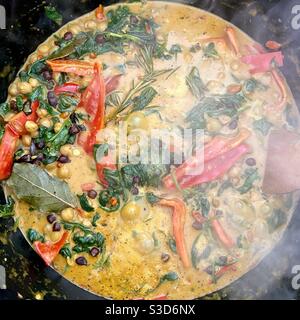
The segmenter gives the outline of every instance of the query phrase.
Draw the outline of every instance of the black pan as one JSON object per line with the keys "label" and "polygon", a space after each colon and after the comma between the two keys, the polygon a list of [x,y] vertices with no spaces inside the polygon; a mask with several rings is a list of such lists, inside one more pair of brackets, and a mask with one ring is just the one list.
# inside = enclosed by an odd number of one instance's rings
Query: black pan
{"label": "black pan", "polygon": [[[270,39],[275,40],[283,44],[283,49],[285,56],[285,66],[283,71],[291,88],[296,100],[300,102],[300,30],[293,30],[291,25],[292,15],[292,8],[298,1],[275,0],[247,1],[186,0],[182,2],[198,7],[216,14],[231,22],[247,33],[258,42],[263,43]],[[77,1],[79,0],[47,1],[0,0],[0,5],[5,6],[7,17],[7,30],[0,30],[0,102],[5,101],[7,88],[28,55],[35,50],[37,46],[57,30],[57,26],[44,16],[44,7],[46,2],[55,5],[64,17],[64,23],[74,19],[96,8],[99,4],[99,0]],[[50,268],[46,268],[42,261],[31,248],[18,230],[14,231],[14,223],[12,219],[0,219],[0,265],[4,266],[6,271],[6,290],[0,290],[0,299],[16,299],[22,297],[28,299],[39,298],[43,295],[45,299],[102,299],[85,291],[72,284]],[[254,269],[226,288],[205,298],[240,299],[300,299],[300,291],[292,288],[292,268],[296,265],[300,265],[300,207],[299,205],[281,241],[269,255]],[[102,1],[105,6],[119,1]],[[2,72],[7,65],[11,66],[7,72]],[[0,193],[0,201],[4,201],[3,193]],[[0,288],[2,282],[0,274]],[[4,239],[8,240],[6,245]]]}

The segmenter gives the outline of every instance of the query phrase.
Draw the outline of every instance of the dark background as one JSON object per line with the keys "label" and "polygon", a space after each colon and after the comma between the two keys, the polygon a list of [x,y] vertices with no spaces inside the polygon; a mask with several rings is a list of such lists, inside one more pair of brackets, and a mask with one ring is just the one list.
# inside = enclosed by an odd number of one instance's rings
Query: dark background
{"label": "dark background", "polygon": [[[98,0],[27,1],[21,0],[0,1],[0,5],[5,5],[7,16],[7,30],[0,30],[0,103],[6,99],[8,85],[14,78],[17,72],[31,52],[50,35],[57,30],[58,26],[47,18],[44,13],[44,5],[53,4],[63,16],[64,24],[96,8],[100,4]],[[210,11],[232,22],[262,44],[271,39],[281,43],[285,57],[285,66],[283,70],[296,100],[300,102],[300,30],[292,30],[291,25],[292,16],[291,11],[292,6],[296,4],[300,5],[300,1],[269,0],[255,1],[240,1],[193,0],[189,1],[179,1]],[[18,295],[28,299],[35,298],[37,293],[46,294],[44,299],[98,299],[91,295],[71,284],[51,269],[45,267],[41,261],[28,245],[19,232],[13,232],[13,221],[9,219],[0,220],[0,265],[4,266],[6,270],[7,290],[0,290],[0,299],[16,299]],[[273,251],[252,271],[230,286],[219,292],[206,298],[239,299],[300,299],[300,291],[294,290],[291,286],[292,275],[291,270],[294,265],[300,265],[300,208],[299,205],[283,238]],[[119,1],[100,1],[103,5],[107,5]]]}

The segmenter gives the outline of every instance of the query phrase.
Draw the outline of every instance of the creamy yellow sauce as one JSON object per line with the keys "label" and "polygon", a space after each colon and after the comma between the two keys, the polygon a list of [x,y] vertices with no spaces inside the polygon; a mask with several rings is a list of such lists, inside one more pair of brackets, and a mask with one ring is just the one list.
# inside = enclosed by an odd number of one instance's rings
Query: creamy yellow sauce
{"label": "creamy yellow sauce", "polygon": [[[53,263],[53,267],[66,278],[83,288],[108,298],[119,299],[151,298],[164,294],[170,299],[191,299],[202,296],[222,288],[241,276],[256,265],[261,258],[271,249],[281,236],[284,226],[270,235],[266,220],[273,208],[284,208],[289,220],[293,208],[287,210],[284,205],[285,196],[273,196],[267,197],[260,192],[261,180],[255,182],[252,190],[242,195],[231,188],[226,189],[221,196],[217,196],[217,188],[210,190],[205,195],[210,202],[217,202],[216,208],[222,209],[225,214],[220,220],[225,228],[230,230],[232,237],[236,238],[241,232],[252,235],[253,241],[247,249],[234,248],[233,253],[239,258],[234,270],[229,270],[215,284],[211,280],[211,276],[204,271],[215,257],[229,254],[219,243],[212,243],[214,250],[209,259],[199,263],[198,268],[184,268],[178,255],[170,249],[168,242],[172,234],[172,211],[162,206],[150,206],[145,199],[137,200],[141,210],[140,218],[128,224],[120,215],[120,211],[108,213],[98,208],[98,199],[90,200],[101,217],[97,223],[96,231],[100,232],[106,237],[106,249],[104,256],[109,256],[110,264],[102,268],[99,262],[104,255],[93,258],[86,253],[80,254],[88,259],[88,266],[78,266],[74,261],[78,254],[67,260],[59,255]],[[177,43],[181,44],[182,52],[178,54],[176,59],[166,60],[154,59],[154,69],[179,68],[168,79],[162,75],[153,86],[158,93],[152,104],[162,106],[160,113],[167,121],[162,121],[155,113],[148,117],[148,128],[172,128],[179,125],[184,125],[184,116],[197,102],[185,82],[185,78],[193,66],[199,68],[203,82],[215,94],[225,94],[228,86],[233,83],[233,76],[242,79],[250,79],[249,68],[241,63],[229,47],[224,47],[223,43],[216,43],[216,49],[221,57],[216,59],[203,59],[202,49],[192,54],[189,47],[198,43],[202,44],[206,43],[206,39],[223,37],[229,23],[215,16],[189,6],[162,2],[149,2],[145,4],[129,4],[130,10],[146,17],[152,17],[159,26],[158,35],[166,40],[168,48]],[[253,132],[247,142],[252,148],[251,157],[256,159],[259,175],[263,177],[267,138],[252,131],[252,122],[265,116],[278,128],[285,124],[284,114],[267,113],[267,107],[278,103],[278,89],[272,78],[268,73],[253,76],[268,88],[264,91],[256,91],[247,102],[247,110],[240,115],[238,128],[248,128]],[[76,153],[70,157],[71,163],[66,165],[70,169],[71,177],[66,180],[74,194],[82,193],[81,185],[85,183],[95,183],[97,191],[101,190],[95,168],[94,160],[86,154],[82,148],[75,144]],[[16,211],[20,228],[26,234],[27,228],[33,228],[46,235],[46,240],[55,241],[59,239],[63,231],[54,235],[48,232],[51,228],[46,219],[46,214],[29,210],[30,205],[18,200]],[[95,59],[110,66],[104,71],[104,75],[118,74],[117,66],[133,59],[136,52],[132,46],[125,54],[107,53],[99,56]],[[192,228],[193,218],[191,214],[192,208],[187,204],[187,214],[184,231],[186,246],[190,256],[193,241],[202,232]],[[142,70],[133,66],[128,66],[119,86],[121,92],[128,92],[131,82],[144,74]],[[62,35],[76,25],[84,31],[87,21],[96,21],[93,12],[63,27],[57,34]],[[161,276],[172,271],[178,274],[180,280],[164,283],[150,293],[151,289],[155,288]],[[242,54],[246,54],[245,45],[254,42],[235,27]],[[151,242],[155,237],[156,243],[150,252],[141,251],[139,245],[139,237]],[[91,228],[92,213],[74,216],[74,220]],[[218,129],[219,134],[232,134],[227,128],[228,119],[224,118]],[[162,189],[158,191],[171,197],[181,197],[180,193]],[[243,159],[234,166],[237,171],[236,178],[240,178]],[[161,253],[168,253],[171,257],[165,264],[161,259]],[[46,168],[49,173],[56,175],[57,169],[55,165]],[[210,241],[203,236],[201,245],[205,246]],[[222,181],[232,178],[229,173],[222,177]],[[242,226],[238,226],[233,220],[242,220]],[[55,38],[51,37],[45,44],[51,44]],[[79,80],[87,83],[91,78],[84,78]],[[84,60],[96,61],[87,55]],[[205,138],[208,142],[211,138],[208,133]],[[106,12],[116,6],[105,8]],[[79,77],[74,76],[72,80],[76,81]],[[288,100],[293,103],[291,95]],[[242,179],[236,183],[242,184]],[[104,28],[98,24],[97,28]],[[108,107],[107,114],[111,111]]]}

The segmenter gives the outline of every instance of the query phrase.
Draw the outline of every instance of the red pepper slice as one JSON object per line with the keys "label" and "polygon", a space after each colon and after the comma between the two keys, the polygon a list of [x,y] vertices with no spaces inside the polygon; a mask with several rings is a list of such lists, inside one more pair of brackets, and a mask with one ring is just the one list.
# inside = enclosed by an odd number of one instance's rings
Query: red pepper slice
{"label": "red pepper slice", "polygon": [[53,71],[54,72],[58,72],[73,73],[77,75],[82,76],[93,75],[94,71],[94,64],[90,62],[79,60],[46,60],[47,64],[50,66]]}
{"label": "red pepper slice", "polygon": [[83,136],[79,138],[78,142],[84,149],[88,154],[92,154],[94,145],[96,142],[96,136],[99,130],[104,128],[105,102],[105,98],[106,92],[104,80],[101,71],[101,67],[99,64],[95,64],[94,75],[93,79],[82,95],[81,100],[79,106],[85,109],[88,114],[92,117],[92,120],[86,123],[88,128],[87,132],[83,132]]}
{"label": "red pepper slice", "polygon": [[64,83],[64,84],[60,86],[56,86],[54,89],[55,94],[57,95],[65,93],[74,93],[72,94],[78,93],[80,86],[78,84],[74,83]]}
{"label": "red pepper slice", "polygon": [[[182,189],[189,188],[203,183],[212,181],[224,175],[241,157],[250,151],[250,147],[246,144],[242,144],[220,156],[209,161],[204,164],[204,168],[202,174],[198,175],[187,175],[182,177],[178,182]],[[174,183],[166,186],[170,189],[174,189],[175,187]]]}
{"label": "red pepper slice", "polygon": [[26,121],[37,121],[37,116],[36,112],[39,105],[39,101],[34,101],[31,106],[32,110],[31,114],[27,116],[23,111],[14,116],[5,127],[5,131],[0,145],[0,180],[4,180],[8,178],[11,174],[13,165],[14,154],[17,148],[17,143],[20,136],[26,133],[25,126]]}
{"label": "red pepper slice", "polygon": [[38,254],[39,254],[46,264],[48,266],[50,265],[59,253],[61,249],[64,245],[69,235],[69,234],[66,230],[58,242],[54,243],[47,242],[45,243],[39,241],[35,241],[34,244],[35,249]]}
{"label": "red pepper slice", "polygon": [[115,75],[106,79],[105,78],[106,92],[107,94],[110,93],[116,89],[119,85],[120,79],[122,77],[121,73],[120,75]]}
{"label": "red pepper slice", "polygon": [[252,66],[254,68],[250,69],[250,74],[261,73],[266,72],[271,70],[272,68],[272,61],[276,62],[277,66],[283,66],[283,61],[284,57],[281,51],[276,52],[262,53],[251,55],[244,56],[241,58],[242,62],[243,62]]}
{"label": "red pepper slice", "polygon": [[[247,139],[250,135],[250,131],[244,128],[240,130],[238,135],[232,138],[226,138],[221,136],[217,136],[204,146],[204,163],[209,161],[229,151],[237,146]],[[198,169],[198,172],[203,165],[202,159],[194,156],[188,160],[178,167],[176,168],[175,173],[177,181],[180,181],[184,176],[193,175]],[[163,179],[163,183],[166,188],[174,188],[174,183],[172,175],[168,175]]]}
{"label": "red pepper slice", "polygon": [[275,41],[272,40],[268,40],[270,41],[267,41],[265,45],[268,49],[273,50],[279,50],[281,48],[281,44]]}
{"label": "red pepper slice", "polygon": [[234,241],[231,237],[225,230],[218,219],[213,219],[211,222],[212,229],[214,233],[220,242],[226,249],[230,249],[235,246],[235,242]]}
{"label": "red pepper slice", "polygon": [[160,199],[158,203],[159,205],[168,207],[172,209],[172,214],[173,232],[176,244],[176,247],[181,260],[184,267],[187,268],[190,266],[190,261],[185,242],[184,235],[184,226],[187,212],[186,211],[186,207],[184,202],[180,199],[175,198],[173,199]]}

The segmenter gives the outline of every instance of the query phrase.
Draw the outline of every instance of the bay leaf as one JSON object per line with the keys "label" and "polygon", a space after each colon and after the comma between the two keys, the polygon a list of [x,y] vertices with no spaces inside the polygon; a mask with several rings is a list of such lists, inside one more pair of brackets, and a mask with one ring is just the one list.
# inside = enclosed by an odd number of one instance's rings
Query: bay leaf
{"label": "bay leaf", "polygon": [[52,176],[45,170],[33,164],[15,163],[11,177],[8,179],[7,184],[13,191],[18,199],[26,202],[38,210],[44,212],[57,212],[69,207],[76,207],[77,201],[76,197],[71,191],[67,183],[57,178]]}

